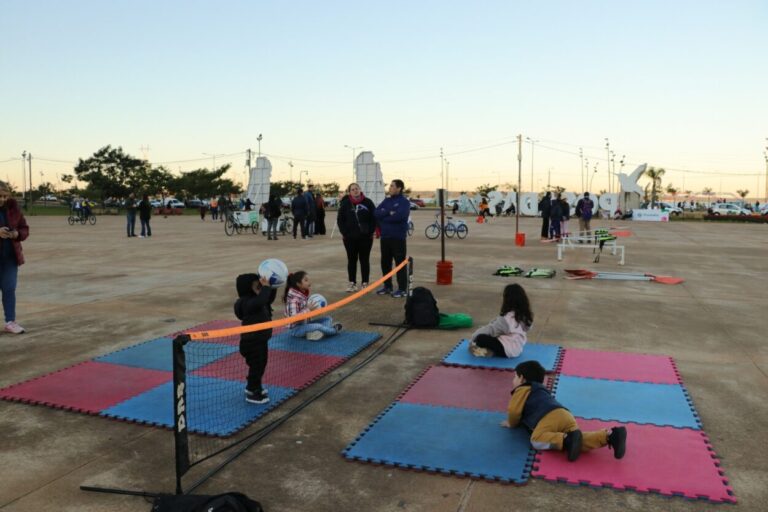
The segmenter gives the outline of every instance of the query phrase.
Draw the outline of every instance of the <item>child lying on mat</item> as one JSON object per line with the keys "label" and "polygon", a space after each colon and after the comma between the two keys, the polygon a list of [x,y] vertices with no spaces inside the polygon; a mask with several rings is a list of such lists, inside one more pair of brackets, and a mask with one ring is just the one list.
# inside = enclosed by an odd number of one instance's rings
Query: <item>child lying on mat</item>
{"label": "child lying on mat", "polygon": [[517,365],[513,378],[513,388],[508,408],[508,420],[503,422],[501,426],[512,428],[522,423],[531,433],[531,445],[538,450],[551,450],[566,451],[568,460],[575,461],[582,451],[608,446],[612,448],[616,459],[621,459],[625,453],[627,432],[625,427],[615,427],[592,432],[581,432],[572,414],[551,396],[550,392],[543,385],[545,370],[538,361],[527,361]]}
{"label": "child lying on mat", "polygon": [[[239,297],[233,306],[236,317],[241,320],[243,326],[267,322],[272,319],[272,309],[271,305],[276,297],[276,290],[270,287],[267,279],[251,273],[239,275],[236,279],[236,288]],[[261,404],[269,402],[266,390],[262,387],[262,379],[268,362],[268,342],[272,334],[272,330],[268,329],[240,334],[239,352],[244,358],[248,367],[247,382],[245,391],[246,401],[250,403]]]}
{"label": "child lying on mat", "polygon": [[478,357],[501,357],[514,358],[520,355],[527,340],[527,333],[530,329],[533,322],[533,315],[531,311],[528,298],[523,288],[517,284],[509,284],[504,289],[500,315],[493,320],[487,325],[474,332],[470,340],[469,349],[470,353]]}
{"label": "child lying on mat", "polygon": [[[283,300],[285,304],[285,317],[291,317],[317,309],[318,305],[308,301],[311,291],[311,281],[306,271],[298,271],[288,275]],[[333,322],[331,316],[322,316],[300,321],[289,326],[291,335],[295,337],[304,337],[308,340],[316,341],[326,337],[335,335],[342,330],[342,324]]]}

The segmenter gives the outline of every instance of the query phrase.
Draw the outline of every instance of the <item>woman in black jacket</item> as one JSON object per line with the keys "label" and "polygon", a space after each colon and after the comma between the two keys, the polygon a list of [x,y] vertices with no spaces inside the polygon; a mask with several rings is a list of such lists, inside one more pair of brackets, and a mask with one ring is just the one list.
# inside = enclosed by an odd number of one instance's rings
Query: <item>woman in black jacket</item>
{"label": "woman in black jacket", "polygon": [[357,291],[357,265],[359,260],[361,275],[361,288],[367,287],[370,274],[370,255],[376,223],[374,215],[375,206],[371,200],[365,197],[357,183],[351,183],[347,190],[347,194],[341,200],[338,211],[337,224],[342,235],[347,255],[347,266],[349,282],[347,292],[351,293]]}
{"label": "woman in black jacket", "polygon": [[151,213],[152,211],[152,207],[149,201],[147,194],[143,194],[142,200],[139,204],[138,208],[141,227],[141,238],[147,237],[151,237],[152,235],[150,224]]}
{"label": "woman in black jacket", "polygon": [[541,239],[544,240],[550,239],[549,238],[551,199],[551,192],[546,192],[544,198],[539,202],[538,207],[539,212],[541,212],[542,223],[541,234]]}

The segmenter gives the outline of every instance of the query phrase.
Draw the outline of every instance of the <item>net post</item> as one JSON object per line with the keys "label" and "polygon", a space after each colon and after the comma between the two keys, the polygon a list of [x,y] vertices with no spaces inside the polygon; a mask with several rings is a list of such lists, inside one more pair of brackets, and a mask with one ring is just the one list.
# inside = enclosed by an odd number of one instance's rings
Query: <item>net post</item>
{"label": "net post", "polygon": [[407,297],[410,297],[412,295],[413,283],[413,271],[414,261],[412,257],[408,256],[408,262],[407,266],[408,270],[407,289]]}
{"label": "net post", "polygon": [[189,457],[189,451],[186,398],[186,358],[183,346],[191,340],[188,334],[181,334],[174,338],[172,344],[173,368],[173,391],[174,425],[175,465],[176,491],[177,495],[183,494],[181,481],[183,476],[188,470],[190,466]]}

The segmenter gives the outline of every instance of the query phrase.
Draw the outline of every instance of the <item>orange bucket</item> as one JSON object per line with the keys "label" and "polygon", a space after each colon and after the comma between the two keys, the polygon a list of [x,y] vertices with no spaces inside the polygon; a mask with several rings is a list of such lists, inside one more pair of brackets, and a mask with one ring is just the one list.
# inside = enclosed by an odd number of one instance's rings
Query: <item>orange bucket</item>
{"label": "orange bucket", "polygon": [[437,284],[448,285],[452,284],[452,280],[453,262],[445,260],[447,261],[437,261]]}
{"label": "orange bucket", "polygon": [[516,233],[515,240],[515,245],[521,247],[525,246],[525,240],[526,236],[525,233]]}

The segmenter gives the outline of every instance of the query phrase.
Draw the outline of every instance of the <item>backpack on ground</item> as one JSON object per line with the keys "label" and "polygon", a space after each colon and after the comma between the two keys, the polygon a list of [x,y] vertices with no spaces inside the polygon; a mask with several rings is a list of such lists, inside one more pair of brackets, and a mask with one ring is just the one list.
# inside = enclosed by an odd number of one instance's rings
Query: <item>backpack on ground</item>
{"label": "backpack on ground", "polygon": [[411,295],[407,298],[405,306],[405,323],[411,327],[418,328],[434,328],[439,326],[440,320],[439,310],[435,299],[430,290],[424,287],[417,287],[412,290]]}
{"label": "backpack on ground", "polygon": [[232,492],[216,495],[166,495],[158,496],[153,502],[151,512],[265,512],[260,503],[249,498],[244,494],[236,492]]}
{"label": "backpack on ground", "polygon": [[523,274],[524,270],[519,267],[515,267],[507,265],[498,268],[493,274],[495,276],[519,276]]}
{"label": "backpack on ground", "polygon": [[556,271],[554,269],[538,268],[533,268],[526,273],[524,277],[531,278],[552,278],[556,275]]}
{"label": "backpack on ground", "polygon": [[466,314],[460,313],[449,314],[439,313],[439,328],[442,329],[449,330],[472,327],[473,323],[472,317]]}

